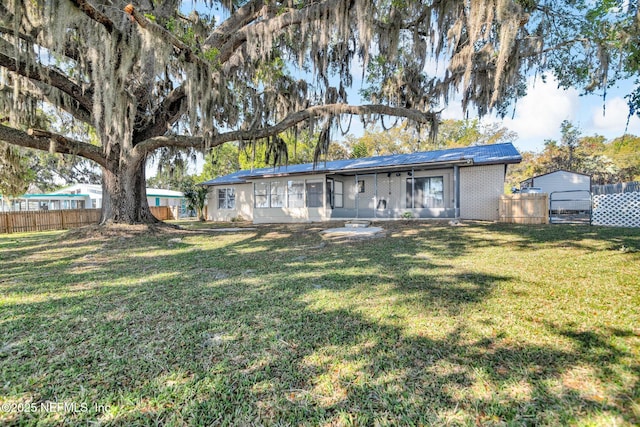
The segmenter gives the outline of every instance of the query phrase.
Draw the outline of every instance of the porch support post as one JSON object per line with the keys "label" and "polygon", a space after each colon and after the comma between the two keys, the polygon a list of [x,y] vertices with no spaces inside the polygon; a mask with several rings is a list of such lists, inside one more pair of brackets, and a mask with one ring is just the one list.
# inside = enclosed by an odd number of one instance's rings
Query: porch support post
{"label": "porch support post", "polygon": [[460,174],[458,165],[454,165],[453,169],[454,173],[453,172],[454,188],[454,219],[458,219],[460,215]]}
{"label": "porch support post", "polygon": [[415,172],[413,168],[411,170],[411,176],[412,188],[411,193],[412,191],[411,198],[412,202],[411,204],[411,208],[414,209],[415,207],[415,178],[414,176]]}
{"label": "porch support post", "polygon": [[356,172],[355,177],[355,183],[354,187],[355,191],[355,196],[354,201],[355,199],[356,214],[356,218],[359,218],[359,193],[358,180],[358,176]]}

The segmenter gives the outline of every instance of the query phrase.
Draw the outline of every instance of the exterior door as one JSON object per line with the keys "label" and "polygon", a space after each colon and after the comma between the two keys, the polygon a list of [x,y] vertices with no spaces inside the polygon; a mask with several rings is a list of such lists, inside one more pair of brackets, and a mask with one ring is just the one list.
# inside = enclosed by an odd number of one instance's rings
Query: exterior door
{"label": "exterior door", "polygon": [[392,198],[392,180],[390,172],[389,174],[380,174],[376,175],[376,191],[377,189],[376,204],[375,217],[380,218],[390,218],[391,216],[393,199]]}
{"label": "exterior door", "polygon": [[356,188],[357,218],[375,218],[376,216],[377,201],[375,175],[358,175],[355,182]]}

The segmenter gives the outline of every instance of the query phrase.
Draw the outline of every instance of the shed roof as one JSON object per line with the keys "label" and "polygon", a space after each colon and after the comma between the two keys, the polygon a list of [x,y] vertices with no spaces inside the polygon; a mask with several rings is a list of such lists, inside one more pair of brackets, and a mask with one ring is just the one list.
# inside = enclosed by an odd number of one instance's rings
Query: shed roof
{"label": "shed roof", "polygon": [[271,167],[249,170],[242,170],[204,182],[200,185],[218,185],[241,184],[253,179],[277,175],[293,175],[315,173],[353,173],[384,168],[413,167],[427,166],[437,164],[457,163],[464,162],[470,165],[507,164],[519,163],[523,159],[511,142],[502,144],[483,145],[413,153],[323,162],[317,163],[314,168],[313,163]]}
{"label": "shed roof", "polygon": [[522,181],[521,182],[521,183],[525,183],[544,176],[551,175],[559,173],[566,173],[585,176],[591,178],[591,175],[579,172],[571,171],[563,169],[559,169],[552,172],[550,172],[533,176]]}

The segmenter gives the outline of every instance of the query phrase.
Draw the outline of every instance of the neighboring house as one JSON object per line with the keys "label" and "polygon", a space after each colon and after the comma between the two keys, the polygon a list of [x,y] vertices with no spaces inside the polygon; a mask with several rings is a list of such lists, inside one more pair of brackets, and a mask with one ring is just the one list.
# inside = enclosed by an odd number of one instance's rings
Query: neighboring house
{"label": "neighboring house", "polygon": [[150,207],[159,206],[176,206],[185,207],[186,200],[183,193],[181,192],[170,190],[158,189],[146,188],[148,203]]}
{"label": "neighboring house", "polygon": [[498,220],[498,199],[504,191],[504,183],[507,165],[521,162],[522,157],[511,143],[505,143],[416,153],[324,162],[313,164],[293,165],[240,171],[202,183],[209,191],[207,220],[228,221],[238,217],[258,223],[321,221],[352,218],[375,219],[411,217],[420,218],[451,218],[489,220]]}
{"label": "neighboring house", "polygon": [[572,210],[581,211],[590,209],[590,201],[585,200],[590,198],[591,188],[591,176],[585,174],[563,170],[559,170],[553,172],[533,177],[523,181],[520,184],[521,189],[535,187],[540,188],[541,193],[548,193],[550,196],[550,209],[554,211],[559,210]]}
{"label": "neighboring house", "polygon": [[[75,209],[93,209],[102,207],[102,189],[101,185],[88,184],[75,184],[50,193],[40,194],[26,194],[14,200],[12,210],[23,211],[48,210]],[[149,206],[177,206],[184,210],[186,201],[182,192],[168,190],[147,188],[147,197]],[[2,205],[2,210],[10,210],[8,205]]]}

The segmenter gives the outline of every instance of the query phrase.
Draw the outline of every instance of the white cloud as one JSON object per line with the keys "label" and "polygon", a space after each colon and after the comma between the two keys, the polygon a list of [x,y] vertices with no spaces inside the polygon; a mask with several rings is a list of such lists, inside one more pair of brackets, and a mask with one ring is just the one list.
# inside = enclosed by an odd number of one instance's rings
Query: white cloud
{"label": "white cloud", "polygon": [[[621,135],[624,132],[627,125],[627,119],[629,111],[626,101],[621,97],[615,97],[605,102],[604,115],[602,106],[592,108],[591,124],[593,132],[602,134],[605,133],[616,133]],[[637,116],[633,116],[629,122],[628,133],[638,133],[640,130],[640,120]]]}
{"label": "white cloud", "polygon": [[[528,82],[527,95],[516,102],[514,116],[502,119],[492,116],[483,118],[483,122],[495,122],[517,133],[519,137],[515,144],[520,148],[526,150],[541,151],[545,139],[557,139],[560,135],[560,125],[563,120],[569,120],[576,121],[580,105],[580,99],[578,91],[574,89],[565,90],[557,87],[557,81],[553,78],[547,78],[545,83],[540,79],[531,77]],[[446,119],[464,119],[459,100],[454,98],[443,112],[442,117]]]}
{"label": "white cloud", "polygon": [[546,139],[553,138],[559,134],[560,125],[563,120],[574,120],[579,106],[579,93],[574,89],[565,90],[558,88],[555,79],[549,78],[545,83],[540,79],[531,78],[528,84],[527,95],[518,101],[515,107],[516,115],[512,118],[505,118],[501,124],[518,133],[522,140],[532,140],[539,139],[541,144]]}

